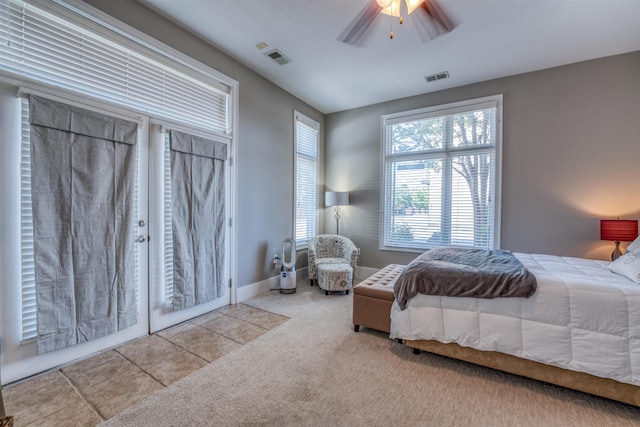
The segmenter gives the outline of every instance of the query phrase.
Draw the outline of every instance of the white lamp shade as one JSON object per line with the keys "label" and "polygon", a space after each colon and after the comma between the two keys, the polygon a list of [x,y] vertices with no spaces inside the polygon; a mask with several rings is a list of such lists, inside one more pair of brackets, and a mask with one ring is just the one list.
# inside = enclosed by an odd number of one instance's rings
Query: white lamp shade
{"label": "white lamp shade", "polygon": [[349,192],[325,192],[325,206],[344,206],[349,204]]}

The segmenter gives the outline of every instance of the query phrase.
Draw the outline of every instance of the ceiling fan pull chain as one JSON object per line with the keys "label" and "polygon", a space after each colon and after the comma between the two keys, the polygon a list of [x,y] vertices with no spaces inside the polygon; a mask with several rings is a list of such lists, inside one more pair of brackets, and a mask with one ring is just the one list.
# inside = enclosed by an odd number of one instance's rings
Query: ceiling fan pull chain
{"label": "ceiling fan pull chain", "polygon": [[392,1],[390,6],[391,10],[391,13],[392,11],[390,18],[390,39],[393,39],[393,12],[394,4]]}

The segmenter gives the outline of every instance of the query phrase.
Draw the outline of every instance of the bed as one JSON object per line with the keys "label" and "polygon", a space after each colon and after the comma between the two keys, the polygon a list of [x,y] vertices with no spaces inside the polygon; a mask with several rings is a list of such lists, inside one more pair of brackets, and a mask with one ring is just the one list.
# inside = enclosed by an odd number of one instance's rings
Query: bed
{"label": "bed", "polygon": [[391,306],[390,337],[400,340],[410,347],[451,357],[635,405],[640,407],[640,286],[628,277],[609,271],[610,262],[557,256],[515,253],[516,258],[536,277],[537,289],[529,298],[472,298],[417,294],[406,302],[406,309],[402,309],[396,299]]}

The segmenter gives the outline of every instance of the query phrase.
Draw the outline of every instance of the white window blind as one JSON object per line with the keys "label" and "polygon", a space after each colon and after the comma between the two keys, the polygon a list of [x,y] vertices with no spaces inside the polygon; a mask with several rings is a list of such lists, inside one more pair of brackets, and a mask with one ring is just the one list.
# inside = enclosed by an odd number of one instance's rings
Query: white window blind
{"label": "white window blind", "polygon": [[167,130],[164,134],[164,171],[163,175],[164,187],[163,197],[164,219],[164,236],[163,259],[164,263],[163,267],[164,271],[164,303],[166,307],[172,307],[173,303],[173,264],[173,242],[172,219],[172,197],[171,174],[170,134]]}
{"label": "white window blind", "polygon": [[317,183],[319,128],[319,124],[301,113],[294,112],[295,132],[296,168],[295,183],[295,238],[297,247],[305,247],[311,237],[315,236],[317,232]]}
{"label": "white window blind", "polygon": [[[162,117],[208,130],[227,135],[230,129],[229,110],[229,87],[204,74],[198,74],[168,57],[162,57],[141,44],[137,45],[125,37],[86,19],[86,25],[77,24],[83,20],[79,17],[73,20],[57,16],[42,8],[19,0],[0,0],[0,69],[21,76],[46,84],[64,88],[121,105],[131,107],[157,117]],[[49,5],[53,8],[62,6]]]}
{"label": "white window blind", "polygon": [[479,247],[492,248],[497,246],[496,222],[498,205],[496,201],[499,171],[500,122],[501,96],[383,116],[383,174],[384,180],[382,200],[381,247],[420,250],[443,246]]}
{"label": "white window blind", "polygon": [[29,108],[28,99],[22,99],[21,110],[21,163],[20,168],[21,184],[21,248],[22,306],[22,340],[34,339],[37,333],[35,276],[34,243],[31,191],[31,164],[30,141]]}

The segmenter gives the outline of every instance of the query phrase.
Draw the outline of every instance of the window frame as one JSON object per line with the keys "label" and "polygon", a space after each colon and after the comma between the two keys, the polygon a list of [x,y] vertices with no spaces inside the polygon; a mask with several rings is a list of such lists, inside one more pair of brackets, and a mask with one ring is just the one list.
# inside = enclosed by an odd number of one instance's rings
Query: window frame
{"label": "window frame", "polygon": [[[293,183],[294,187],[293,220],[293,237],[296,243],[297,250],[308,248],[309,240],[318,233],[318,203],[319,197],[318,193],[319,169],[320,123],[304,114],[294,110],[293,121],[294,119],[294,133],[293,137],[294,141],[294,178]],[[298,211],[297,207],[300,196],[298,193],[298,166],[300,154],[298,148],[298,124],[302,124],[315,130],[316,136],[315,157],[302,154],[306,159],[315,161],[315,173],[313,189],[314,198],[313,203],[314,207],[312,210],[313,214],[312,218],[314,222],[312,228],[307,227],[306,236],[299,240],[297,236],[298,232],[297,222],[298,224]]]}
{"label": "window frame", "polygon": [[[423,159],[427,157],[443,154],[443,159],[455,155],[464,154],[465,152],[482,151],[480,147],[467,150],[463,148],[447,147],[429,152],[426,156],[424,151],[415,154],[407,153],[390,154],[387,128],[391,125],[425,119],[444,116],[486,108],[495,108],[495,144],[493,148],[494,161],[493,218],[493,237],[490,248],[500,248],[501,236],[501,229],[502,149],[503,95],[495,95],[394,113],[382,115],[380,121],[381,155],[379,242],[379,249],[392,251],[421,253],[436,246],[417,245],[405,246],[388,244],[387,234],[392,232],[386,225],[389,221],[387,209],[387,185],[390,178],[387,173],[389,163],[401,160]],[[445,190],[443,185],[442,194],[448,193],[450,200],[452,192],[451,188]],[[451,167],[448,171],[442,173],[451,175]],[[444,201],[442,209],[446,209]]]}

